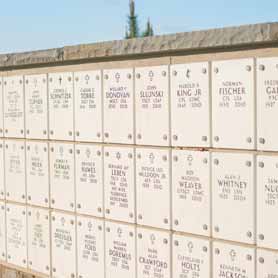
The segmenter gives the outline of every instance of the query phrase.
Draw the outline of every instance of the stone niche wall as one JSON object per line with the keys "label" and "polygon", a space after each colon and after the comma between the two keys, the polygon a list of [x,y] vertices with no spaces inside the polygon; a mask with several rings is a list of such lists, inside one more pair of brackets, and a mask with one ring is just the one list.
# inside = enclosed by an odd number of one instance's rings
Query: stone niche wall
{"label": "stone niche wall", "polygon": [[180,278],[182,273],[201,278],[237,277],[254,278],[276,277],[278,270],[278,226],[276,222],[278,210],[278,136],[276,120],[278,116],[278,23],[271,23],[176,34],[164,36],[73,46],[41,51],[0,55],[0,251],[1,277],[133,278]]}

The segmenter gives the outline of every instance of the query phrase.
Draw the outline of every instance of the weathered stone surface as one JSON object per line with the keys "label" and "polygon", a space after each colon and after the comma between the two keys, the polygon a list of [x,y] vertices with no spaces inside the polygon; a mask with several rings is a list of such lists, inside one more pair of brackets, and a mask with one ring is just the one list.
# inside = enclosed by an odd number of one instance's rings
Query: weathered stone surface
{"label": "weathered stone surface", "polygon": [[73,46],[66,46],[61,48],[22,53],[6,54],[0,55],[0,68],[4,69],[8,67],[12,68],[14,67],[21,66],[56,63],[59,62],[71,62],[79,60],[93,60],[97,58],[118,57],[131,55],[156,54],[170,53],[176,51],[185,52],[214,48],[232,48],[238,46],[254,47],[261,44],[269,44],[278,42],[278,23],[266,23],[262,24],[246,25],[242,26],[191,32],[134,39],[113,41]]}
{"label": "weathered stone surface", "polygon": [[2,278],[16,278],[20,277],[18,276],[18,272],[15,270],[7,268],[2,267]]}
{"label": "weathered stone surface", "polygon": [[63,50],[62,48],[60,49],[59,48],[55,49],[43,50],[31,52],[18,53],[8,54],[4,54],[0,55],[0,67],[8,67],[17,66],[37,64],[44,64],[58,62],[63,61]]}
{"label": "weathered stone surface", "polygon": [[0,278],[41,278],[30,274],[29,274],[18,271],[14,269],[6,268],[8,267],[1,266],[1,269]]}
{"label": "weathered stone surface", "polygon": [[219,29],[214,29],[202,31],[197,31],[185,33],[179,33],[171,35],[158,36],[145,38],[133,39],[84,45],[70,46],[64,48],[64,60],[68,60],[103,57],[140,54],[149,53],[156,53],[170,51],[184,51],[202,48],[225,47],[233,47],[231,46],[250,44],[263,43],[275,41],[278,39],[278,23],[273,23],[271,24],[263,24],[249,25]]}

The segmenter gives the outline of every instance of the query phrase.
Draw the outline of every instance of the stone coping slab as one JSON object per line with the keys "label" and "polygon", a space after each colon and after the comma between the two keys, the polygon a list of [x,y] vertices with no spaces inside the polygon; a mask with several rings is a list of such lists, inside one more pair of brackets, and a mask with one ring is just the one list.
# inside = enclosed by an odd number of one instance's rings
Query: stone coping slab
{"label": "stone coping slab", "polygon": [[238,49],[242,48],[247,49],[271,46],[275,46],[278,42],[278,22],[273,23],[268,23],[238,26],[181,33],[142,38],[93,43],[70,46],[66,46],[59,48],[19,53],[0,54],[0,70],[6,70],[16,68],[33,67],[49,65],[68,64],[117,60],[132,59],[144,57],[156,57],[174,55],[183,55],[203,52],[209,52]]}

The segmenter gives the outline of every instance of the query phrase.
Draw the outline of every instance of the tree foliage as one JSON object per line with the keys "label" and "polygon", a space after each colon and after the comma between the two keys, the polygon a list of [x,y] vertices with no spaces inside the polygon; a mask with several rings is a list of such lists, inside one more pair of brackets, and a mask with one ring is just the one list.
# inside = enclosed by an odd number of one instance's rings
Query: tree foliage
{"label": "tree foliage", "polygon": [[146,25],[146,30],[142,33],[142,37],[144,37],[153,36],[154,34],[153,28],[151,23],[149,18]]}
{"label": "tree foliage", "polygon": [[154,34],[153,28],[149,18],[147,22],[145,31],[142,32],[142,34],[140,34],[139,26],[138,21],[138,17],[135,12],[135,4],[134,0],[130,0],[129,3],[129,12],[127,25],[125,34],[125,38],[127,39],[141,37],[153,36]]}
{"label": "tree foliage", "polygon": [[126,32],[126,38],[133,38],[138,37],[139,33],[138,20],[137,16],[135,13],[135,4],[134,0],[130,0],[129,5],[130,14],[128,16],[128,28]]}

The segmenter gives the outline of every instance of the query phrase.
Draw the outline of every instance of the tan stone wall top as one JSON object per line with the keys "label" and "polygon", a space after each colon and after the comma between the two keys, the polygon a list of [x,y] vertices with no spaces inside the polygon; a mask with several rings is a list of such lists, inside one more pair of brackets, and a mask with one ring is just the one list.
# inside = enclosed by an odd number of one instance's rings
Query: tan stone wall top
{"label": "tan stone wall top", "polygon": [[0,55],[0,70],[5,70],[17,68],[28,67],[43,66],[53,64],[70,64],[86,62],[97,62],[110,60],[120,60],[147,57],[174,55],[185,55],[189,54],[231,50],[240,48],[244,49],[264,47],[275,47],[278,42],[278,23],[265,23],[263,24],[258,24],[207,30],[189,32],[143,38],[103,42],[97,43],[63,47],[54,49],[34,51],[30,52],[5,54]]}

